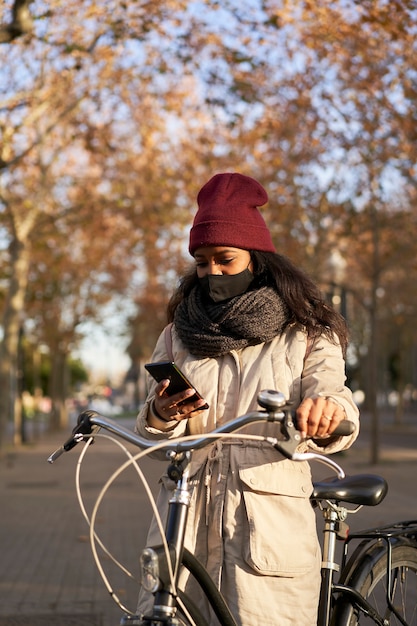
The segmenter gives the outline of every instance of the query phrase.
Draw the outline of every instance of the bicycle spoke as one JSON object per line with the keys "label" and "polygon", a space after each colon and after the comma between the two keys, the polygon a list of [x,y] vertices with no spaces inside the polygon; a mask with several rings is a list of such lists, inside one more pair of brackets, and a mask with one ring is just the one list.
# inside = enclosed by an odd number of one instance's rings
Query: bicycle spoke
{"label": "bicycle spoke", "polygon": [[[367,594],[367,598],[370,603],[385,620],[386,624],[392,626],[417,626],[417,562],[397,567],[391,571],[392,580],[391,591],[391,598],[393,610],[388,604],[387,597],[386,572],[383,570],[370,572],[374,575]],[[353,620],[352,625],[365,626],[369,626],[375,623],[373,619],[361,613]]]}

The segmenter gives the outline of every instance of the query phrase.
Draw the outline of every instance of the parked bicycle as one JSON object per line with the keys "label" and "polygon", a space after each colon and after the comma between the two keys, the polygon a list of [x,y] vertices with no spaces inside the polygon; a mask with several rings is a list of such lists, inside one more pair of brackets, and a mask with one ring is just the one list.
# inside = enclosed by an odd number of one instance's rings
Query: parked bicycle
{"label": "parked bicycle", "polygon": [[[381,626],[417,626],[417,520],[403,521],[387,526],[351,533],[346,522],[348,515],[357,513],[363,506],[377,506],[387,494],[387,483],[381,476],[365,474],[346,476],[342,468],[331,458],[314,452],[300,453],[296,449],[301,440],[295,424],[293,411],[280,392],[266,390],[257,395],[261,409],[237,418],[208,434],[155,443],[144,439],[119,424],[92,411],[86,411],[81,414],[72,435],[48,460],[52,464],[63,452],[71,450],[81,440],[92,441],[101,428],[137,446],[143,451],[130,457],[106,484],[99,497],[92,515],[90,536],[94,554],[97,559],[95,544],[99,540],[94,529],[95,512],[112,481],[127,467],[145,455],[158,449],[167,448],[168,475],[177,485],[170,502],[166,527],[161,529],[162,545],[146,547],[141,554],[142,584],[146,590],[154,594],[152,614],[142,617],[127,612],[121,619],[120,626],[181,626],[185,625],[210,626],[192,602],[177,586],[181,569],[185,567],[201,586],[221,626],[237,626],[225,601],[201,563],[183,545],[190,495],[187,472],[192,452],[222,437],[248,437],[234,432],[251,423],[265,421],[277,423],[277,437],[250,437],[267,442],[283,456],[294,461],[317,461],[330,467],[338,476],[315,483],[311,499],[324,518],[323,530],[321,588],[317,626],[364,626],[374,624]],[[336,434],[341,436],[352,433],[353,423],[342,422]],[[337,563],[337,539],[343,542],[342,556]]]}

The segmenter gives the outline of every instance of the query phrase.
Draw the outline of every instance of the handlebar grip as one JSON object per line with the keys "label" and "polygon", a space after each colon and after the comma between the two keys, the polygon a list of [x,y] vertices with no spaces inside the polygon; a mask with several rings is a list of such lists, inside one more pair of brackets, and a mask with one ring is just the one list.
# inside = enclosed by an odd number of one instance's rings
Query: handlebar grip
{"label": "handlebar grip", "polygon": [[[331,436],[348,436],[354,433],[356,429],[355,423],[349,420],[342,420],[338,425],[334,431],[332,432]],[[295,426],[298,431],[297,419],[294,413],[294,418]]]}
{"label": "handlebar grip", "polygon": [[350,435],[354,433],[356,429],[354,422],[347,420],[342,420],[338,425],[336,429],[333,431],[332,435],[339,436],[346,436]]}
{"label": "handlebar grip", "polygon": [[78,415],[77,424],[73,430],[71,435],[64,444],[50,455],[47,460],[51,464],[61,456],[65,452],[69,451],[78,444],[82,440],[84,435],[93,435],[98,428],[90,423],[90,419],[95,416],[100,415],[96,412],[91,410],[87,410]]}

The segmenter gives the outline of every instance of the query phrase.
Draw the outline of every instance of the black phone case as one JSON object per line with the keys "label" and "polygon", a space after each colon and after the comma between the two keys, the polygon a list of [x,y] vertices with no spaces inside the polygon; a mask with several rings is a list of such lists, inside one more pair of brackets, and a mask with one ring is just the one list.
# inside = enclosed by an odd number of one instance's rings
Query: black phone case
{"label": "black phone case", "polygon": [[[192,384],[175,364],[174,362],[166,361],[162,362],[158,362],[145,364],[145,368],[157,382],[166,379],[170,379],[170,384],[166,391],[166,393],[170,396],[190,388],[196,388]],[[196,390],[196,394],[179,404],[184,404],[198,399],[202,399],[202,397]],[[199,410],[208,408],[208,404],[198,409]]]}

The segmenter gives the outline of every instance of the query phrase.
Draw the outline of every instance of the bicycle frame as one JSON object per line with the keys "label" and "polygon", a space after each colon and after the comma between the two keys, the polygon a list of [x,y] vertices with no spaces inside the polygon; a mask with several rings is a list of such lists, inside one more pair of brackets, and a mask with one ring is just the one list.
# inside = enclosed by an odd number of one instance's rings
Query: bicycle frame
{"label": "bicycle frame", "polygon": [[[317,626],[330,626],[332,611],[336,594],[340,593],[349,598],[352,603],[359,606],[371,614],[373,610],[369,603],[352,589],[348,587],[334,582],[335,573],[340,571],[340,566],[335,560],[337,539],[343,538],[346,546],[349,539],[342,535],[348,532],[348,528],[344,521],[347,515],[347,511],[344,507],[336,506],[329,506],[323,513],[325,524],[323,532],[324,535],[322,555],[321,582]],[[375,621],[382,626],[383,622]],[[342,564],[342,573],[344,568]]]}
{"label": "bicycle frame", "polygon": [[[178,623],[175,616],[177,606],[176,595],[181,562],[188,569],[205,591],[207,598],[222,626],[236,626],[236,623],[221,595],[203,567],[199,563],[190,552],[184,549],[184,540],[188,511],[190,503],[190,493],[188,479],[188,467],[184,468],[189,460],[189,456],[182,454],[171,453],[171,463],[168,468],[167,473],[169,477],[177,482],[177,486],[170,500],[166,525],[165,537],[170,550],[171,568],[165,565],[167,555],[162,545],[145,548],[142,554],[142,570],[146,571],[151,583],[155,581],[153,614],[149,617],[145,616],[140,624],[146,625],[160,622],[171,626]],[[195,606],[190,603],[185,598],[181,600],[186,604],[186,610],[192,617],[195,623],[201,626],[209,625]]]}
{"label": "bicycle frame", "polygon": [[[345,501],[360,505],[350,511],[338,503],[335,492],[333,501],[326,499],[326,506],[322,505],[320,494],[320,483],[316,483],[313,500],[318,501],[325,521],[323,547],[322,578],[317,626],[339,626],[338,618],[342,620],[343,624],[348,623],[348,618],[334,615],[334,608],[338,603],[347,605],[346,611],[358,611],[363,613],[379,626],[386,626],[390,623],[386,616],[380,615],[362,594],[349,583],[356,572],[363,572],[363,577],[374,568],[383,557],[386,561],[385,573],[386,605],[390,611],[403,626],[409,626],[408,622],[399,614],[393,600],[395,590],[392,574],[393,568],[392,555],[394,547],[400,545],[408,545],[417,551],[417,521],[405,521],[392,525],[351,533],[345,521],[349,513],[356,513],[363,505],[374,506],[380,503],[386,494],[387,486],[384,480],[377,476],[360,475],[355,478],[363,480],[366,491],[361,494],[361,485],[357,484],[354,490],[343,498]],[[335,561],[336,539],[342,539],[344,543],[341,567]],[[351,542],[362,540],[350,556],[349,549]],[[340,576],[337,584],[334,580],[335,575],[340,569]]]}
{"label": "bicycle frame", "polygon": [[[356,533],[347,538],[344,520],[349,512],[355,512],[363,505],[377,505],[386,494],[386,482],[380,477],[358,476],[346,479],[342,468],[330,458],[317,453],[298,453],[296,449],[301,440],[293,420],[292,407],[286,404],[284,396],[276,391],[264,391],[259,394],[258,401],[263,410],[253,412],[235,419],[205,436],[191,437],[165,442],[170,460],[168,474],[177,485],[170,502],[165,531],[168,555],[162,545],[145,548],[142,558],[145,580],[154,594],[153,613],[142,619],[134,615],[127,615],[121,620],[121,625],[157,626],[177,626],[183,623],[177,616],[177,608],[182,602],[177,586],[181,565],[185,566],[200,584],[219,621],[222,626],[237,626],[235,621],[221,595],[202,566],[184,547],[184,536],[190,499],[187,468],[191,451],[202,447],[214,440],[254,422],[266,421],[278,423],[280,434],[278,439],[273,437],[263,438],[283,456],[293,460],[315,460],[330,466],[337,475],[334,486],[330,483],[316,483],[312,499],[319,504],[325,518],[321,590],[317,626],[330,626],[332,612],[336,598],[343,598],[368,615],[380,626],[386,626],[386,622],[358,592],[345,583],[351,568],[352,557],[347,563],[347,546],[352,539],[362,538],[367,541],[364,552],[369,544],[384,537],[381,529],[374,529],[363,534]],[[102,428],[145,450],[155,448],[155,443],[141,438],[131,431],[92,411],[86,411],[80,415],[72,436],[47,459],[51,464],[64,452],[70,450],[81,440],[93,437],[97,430]],[[390,542],[405,536],[417,536],[417,526],[407,529],[402,525],[396,531],[386,529],[385,538],[387,549],[387,576],[390,576]],[[337,537],[345,539],[345,550],[342,561],[342,570],[339,582],[335,584],[334,577],[340,566],[335,562]],[[184,610],[200,626],[209,626],[192,604],[187,603]],[[340,505],[341,501],[359,505],[355,511],[348,511]],[[344,431],[335,434],[351,434],[353,425],[349,422],[342,423]],[[395,611],[388,591],[387,603]],[[326,508],[321,507],[323,502],[327,503]],[[360,555],[355,552],[356,562]],[[156,563],[159,569],[152,569]]]}

